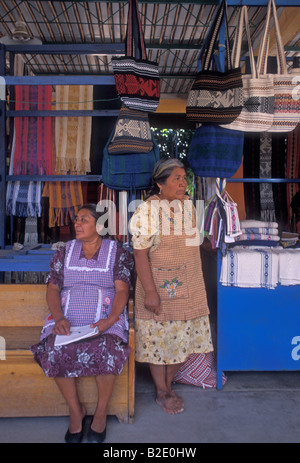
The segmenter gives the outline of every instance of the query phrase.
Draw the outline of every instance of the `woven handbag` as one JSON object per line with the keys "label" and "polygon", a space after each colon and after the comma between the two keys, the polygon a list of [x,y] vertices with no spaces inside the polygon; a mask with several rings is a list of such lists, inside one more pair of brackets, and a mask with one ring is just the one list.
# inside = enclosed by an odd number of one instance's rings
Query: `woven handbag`
{"label": "woven handbag", "polygon": [[102,178],[103,182],[106,186],[115,190],[123,190],[134,191],[138,189],[148,189],[151,185],[152,174],[156,162],[160,159],[159,148],[155,139],[152,134],[152,149],[149,153],[127,154],[120,154],[118,155],[110,154],[108,149],[113,135],[113,131],[103,151],[102,168]]}
{"label": "woven handbag", "polygon": [[129,0],[128,18],[125,48],[125,57],[116,58],[112,57],[112,66],[117,90],[122,102],[129,108],[147,112],[155,112],[159,104],[160,92],[160,84],[158,64],[147,60],[145,44],[138,7],[138,0]]}
{"label": "woven handbag", "polygon": [[274,117],[272,126],[267,130],[271,132],[288,132],[294,130],[300,121],[300,99],[296,96],[297,91],[298,81],[293,74],[288,74],[283,44],[281,36],[276,7],[274,0],[269,0],[264,34],[259,54],[258,63],[258,70],[261,75],[266,75],[266,70],[269,45],[269,35],[271,11],[273,11],[276,38],[277,56],[277,74],[273,74],[274,82]]}
{"label": "woven handbag", "polygon": [[149,121],[148,114],[142,111],[138,111],[130,109],[123,105],[121,108],[114,130],[112,138],[108,146],[108,153],[117,155],[121,154],[148,153],[153,148],[153,143]]}
{"label": "woven handbag", "polygon": [[233,130],[239,130],[247,132],[261,132],[269,130],[273,124],[274,114],[274,80],[271,74],[260,76],[257,72],[250,34],[247,6],[243,6],[240,11],[239,23],[236,32],[235,42],[233,47],[234,67],[238,66],[240,62],[242,38],[243,27],[245,26],[249,52],[251,75],[242,75],[244,104],[241,112],[238,116],[232,123],[223,126]]}
{"label": "woven handbag", "polygon": [[194,174],[201,177],[212,177],[229,178],[233,176],[240,166],[243,154],[244,132],[235,130],[231,130],[214,124],[204,124],[196,129],[191,141],[188,151],[187,160]]}
{"label": "woven handbag", "polygon": [[[241,71],[240,67],[232,68],[230,51],[226,7],[226,2],[223,0],[216,12],[207,36],[204,41],[198,59],[198,71],[196,78],[188,95],[186,110],[186,114],[187,120],[202,123],[213,123],[226,124],[230,123],[240,114],[243,104],[243,88]],[[212,64],[213,52],[222,24],[225,25],[227,64],[225,71],[209,70]],[[204,63],[202,71],[202,60]]]}
{"label": "woven handbag", "polygon": [[[191,354],[186,361],[180,368],[176,373],[173,380],[176,383],[181,383],[194,386],[201,387],[204,389],[209,388],[217,388],[217,368],[215,354],[212,352],[205,354]],[[227,380],[227,379],[224,373],[222,373],[222,385],[224,386]]]}

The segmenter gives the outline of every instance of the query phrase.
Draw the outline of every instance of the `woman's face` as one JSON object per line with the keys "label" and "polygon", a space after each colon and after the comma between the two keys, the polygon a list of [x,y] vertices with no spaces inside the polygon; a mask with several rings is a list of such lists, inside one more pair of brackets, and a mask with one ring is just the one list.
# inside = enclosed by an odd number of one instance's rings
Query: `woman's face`
{"label": "woman's face", "polygon": [[157,184],[161,190],[161,198],[171,201],[175,199],[182,200],[186,192],[187,182],[185,169],[179,167],[175,167],[172,171],[171,175],[169,176],[164,184]]}
{"label": "woman's face", "polygon": [[76,216],[74,227],[75,227],[76,239],[85,240],[93,239],[94,238],[98,236],[99,236],[96,229],[96,221],[94,217],[93,217],[88,209],[81,209],[78,213],[77,218]]}

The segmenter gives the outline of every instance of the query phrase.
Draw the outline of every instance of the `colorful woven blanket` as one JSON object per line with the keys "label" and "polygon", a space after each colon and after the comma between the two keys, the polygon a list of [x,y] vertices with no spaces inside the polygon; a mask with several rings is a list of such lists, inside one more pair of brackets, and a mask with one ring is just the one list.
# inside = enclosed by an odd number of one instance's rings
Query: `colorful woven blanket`
{"label": "colorful woven blanket", "polygon": [[[13,172],[17,175],[36,175],[51,174],[52,170],[51,161],[51,117],[16,117],[14,123],[15,131],[14,135],[15,139]],[[51,109],[52,90],[52,86],[15,86],[16,104],[15,103],[16,110],[44,110]]]}
{"label": "colorful woven blanket", "polygon": [[[56,161],[56,174],[85,174],[91,170],[90,165],[90,149],[91,139],[92,117],[59,117],[55,118]],[[80,86],[73,85],[61,86],[56,86],[56,110],[93,110],[93,86],[84,85]]]}
{"label": "colorful woven blanket", "polygon": [[19,181],[15,182],[9,182],[7,187],[6,206],[6,211],[7,215],[13,215],[19,217],[30,217],[41,216],[41,182],[22,182]]}
{"label": "colorful woven blanket", "polygon": [[[300,178],[300,123],[294,131],[288,133],[287,142],[287,147],[286,174],[287,178],[296,179]],[[292,211],[290,206],[292,199],[299,189],[300,188],[299,183],[288,183],[286,187],[287,189],[287,198],[288,220],[290,224],[292,220]]]}
{"label": "colorful woven blanket", "polygon": [[81,185],[81,182],[46,182],[43,191],[43,197],[49,197],[49,227],[68,225],[68,219],[74,220],[78,212],[78,208],[83,205],[83,197]]}

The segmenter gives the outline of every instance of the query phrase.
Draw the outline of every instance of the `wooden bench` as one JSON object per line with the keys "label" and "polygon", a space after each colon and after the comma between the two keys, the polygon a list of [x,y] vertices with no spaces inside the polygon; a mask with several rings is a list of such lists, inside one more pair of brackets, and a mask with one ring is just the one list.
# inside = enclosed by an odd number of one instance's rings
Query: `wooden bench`
{"label": "wooden bench", "polygon": [[[0,358],[0,382],[1,386],[0,399],[0,417],[64,416],[69,414],[68,407],[56,385],[54,379],[46,377],[43,371],[35,361],[29,347],[39,341],[40,333],[46,317],[49,313],[46,301],[46,285],[24,284],[0,284],[0,328],[1,344],[0,349],[3,355],[2,347],[5,342],[5,355]],[[129,320],[129,344],[131,348],[131,354],[121,374],[117,378],[109,406],[109,415],[115,415],[122,422],[132,423],[134,419],[135,393],[135,368],[134,359],[135,345],[133,319],[133,301],[131,297],[128,304]],[[89,415],[93,415],[96,406],[97,391],[94,377],[85,377],[77,379],[80,398],[85,405]]]}

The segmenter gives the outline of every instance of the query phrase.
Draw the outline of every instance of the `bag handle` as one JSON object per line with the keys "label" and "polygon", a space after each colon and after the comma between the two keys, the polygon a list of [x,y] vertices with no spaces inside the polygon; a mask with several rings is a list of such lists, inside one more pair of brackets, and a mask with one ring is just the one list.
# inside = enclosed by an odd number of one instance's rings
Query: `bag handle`
{"label": "bag handle", "polygon": [[225,27],[225,41],[227,44],[226,50],[227,52],[227,57],[228,69],[232,68],[231,64],[231,60],[229,46],[229,38],[227,16],[227,5],[225,0],[222,0],[218,8],[215,13],[214,17],[211,23],[208,33],[205,38],[198,57],[197,69],[199,73],[202,68],[202,60],[204,64],[203,67],[204,71],[209,69],[213,58],[213,53],[222,25],[226,26]]}
{"label": "bag handle", "polygon": [[249,26],[248,9],[246,5],[241,7],[239,21],[236,31],[234,40],[233,51],[234,61],[233,59],[234,67],[235,68],[240,66],[241,47],[242,43],[243,28],[245,27],[248,45],[249,54],[251,71],[251,75],[253,79],[258,77],[258,76],[251,39],[250,29]]}
{"label": "bag handle", "polygon": [[125,45],[125,52],[126,56],[130,56],[134,57],[138,59],[146,60],[147,59],[145,42],[143,33],[139,11],[138,6],[138,0],[129,0],[128,13],[127,27]]}
{"label": "bag handle", "polygon": [[281,35],[275,2],[275,0],[269,0],[264,33],[263,40],[259,51],[258,60],[258,73],[265,75],[267,68],[267,60],[269,49],[270,22],[271,15],[272,9],[273,11],[274,22],[275,28],[276,45],[277,55],[277,73],[284,75],[288,74],[283,44]]}
{"label": "bag handle", "polygon": [[202,67],[202,65],[203,57],[207,48],[211,46],[213,48],[216,38],[220,30],[223,14],[223,4],[221,3],[220,2],[219,6],[216,11],[214,16],[207,34],[206,35],[203,42],[198,58],[198,72],[200,72]]}

